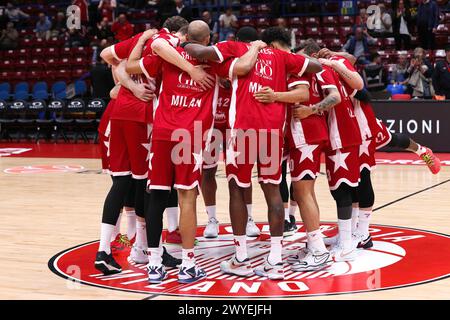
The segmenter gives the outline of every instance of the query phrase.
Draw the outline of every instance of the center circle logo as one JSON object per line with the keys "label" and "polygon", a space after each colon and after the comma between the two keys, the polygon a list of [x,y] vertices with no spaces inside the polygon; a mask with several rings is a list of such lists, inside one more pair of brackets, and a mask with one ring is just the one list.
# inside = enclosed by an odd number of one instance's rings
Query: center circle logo
{"label": "center circle logo", "polygon": [[[168,269],[169,278],[160,284],[149,284],[147,280],[146,266],[128,263],[129,248],[113,252],[115,258],[123,269],[122,273],[106,276],[100,274],[94,267],[95,254],[98,248],[98,241],[89,242],[63,251],[51,258],[48,264],[50,269],[61,277],[84,284],[109,289],[148,294],[202,297],[270,298],[297,297],[365,292],[398,288],[431,282],[450,276],[450,236],[434,232],[403,227],[373,225],[370,229],[374,245],[371,249],[358,249],[358,255],[355,261],[334,263],[322,270],[306,272],[292,272],[289,265],[285,262],[285,280],[274,281],[256,275],[246,278],[225,274],[220,271],[219,265],[221,261],[231,258],[234,253],[234,246],[231,225],[221,225],[219,237],[215,239],[206,239],[202,237],[204,226],[198,227],[197,232],[198,243],[195,249],[197,262],[208,274],[207,279],[191,284],[180,284],[177,280],[178,269]],[[258,238],[247,238],[249,257],[254,268],[263,263],[270,249],[269,224],[258,223],[262,233]],[[306,245],[306,232],[300,223],[299,228],[293,236],[285,238],[283,244],[283,260]],[[330,236],[336,233],[336,224],[324,223],[321,227],[324,234]],[[165,247],[176,257],[181,257],[181,246],[168,244]]]}

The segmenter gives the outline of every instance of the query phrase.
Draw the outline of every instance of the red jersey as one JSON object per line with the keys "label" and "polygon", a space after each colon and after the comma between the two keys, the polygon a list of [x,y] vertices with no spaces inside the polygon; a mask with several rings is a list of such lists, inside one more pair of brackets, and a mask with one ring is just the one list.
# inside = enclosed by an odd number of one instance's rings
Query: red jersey
{"label": "red jersey", "polygon": [[[275,102],[266,104],[258,102],[252,95],[258,91],[263,87],[267,86],[278,92],[287,90],[286,82],[288,74],[297,74],[301,76],[307,68],[309,60],[303,56],[294,54],[271,48],[265,48],[259,51],[257,61],[254,68],[246,75],[242,77],[231,77],[236,59],[230,64],[229,75],[232,81],[232,95],[229,116],[230,129],[275,129],[281,132],[284,126],[286,115],[286,108],[284,103]],[[250,45],[246,43],[231,41],[217,43],[214,47],[221,61],[227,60],[231,57],[239,57],[246,53]]]}
{"label": "red jersey", "polygon": [[110,134],[107,134],[108,129],[108,125],[110,121],[111,114],[116,100],[115,99],[111,99],[101,117],[98,128],[98,132],[104,135],[108,136]]}
{"label": "red jersey", "polygon": [[[128,89],[122,86],[119,91],[117,99],[117,104],[119,107],[115,108],[111,115],[111,119],[125,120],[150,123],[153,121],[153,102],[145,102],[139,99]],[[117,60],[127,59],[143,33],[140,33],[125,41],[120,42],[112,46],[112,53]],[[146,42],[142,53],[142,57],[152,54],[151,45],[154,40],[160,38],[164,39],[175,48],[179,43],[179,39],[171,34],[167,29],[161,29],[158,33]],[[137,75],[130,75],[133,80],[137,83],[145,83],[154,82],[155,79],[144,74]]]}
{"label": "red jersey", "polygon": [[[310,116],[300,121],[292,118],[292,109],[296,106],[291,104],[292,105],[288,105],[288,119],[287,135],[290,147],[295,148],[299,148],[305,145],[314,145],[319,144],[328,140],[328,130],[325,114],[320,115],[316,114]],[[307,85],[309,88],[309,100],[301,103],[303,105],[308,106],[312,106],[321,101],[322,97],[318,87],[317,79],[314,74],[310,74],[301,77],[295,76],[291,76],[288,80],[288,89],[290,90],[299,85]]]}
{"label": "red jersey", "polygon": [[231,99],[231,88],[224,88],[219,82],[219,88],[216,112],[214,116],[214,127],[217,129],[222,129],[224,130],[228,128],[228,120],[229,110]]}
{"label": "red jersey", "polygon": [[352,98],[353,103],[356,117],[359,125],[362,130],[362,137],[366,140],[374,137],[379,130],[379,125],[377,119],[370,103],[363,102],[354,98]]}
{"label": "red jersey", "polygon": [[[205,91],[193,81],[189,75],[174,65],[163,60],[156,55],[143,57],[141,61],[141,66],[146,74],[155,77],[162,69],[162,78],[159,97],[153,125],[152,139],[157,140],[161,140],[172,141],[172,133],[178,129],[187,129],[191,134],[194,133],[195,122],[201,122],[201,128],[203,134],[212,128],[213,122],[213,117],[218,96],[219,88],[217,81],[215,87]],[[194,65],[203,64],[187,54],[182,47],[178,47],[177,50],[182,57]],[[212,67],[206,70],[214,75],[218,65],[213,63]]]}
{"label": "red jersey", "polygon": [[322,72],[316,74],[319,85],[322,90],[333,88],[337,89],[341,98],[341,102],[329,110],[327,114],[327,118],[331,148],[334,150],[352,146],[360,145],[362,142],[360,131],[353,107],[352,103],[346,89],[337,73],[331,67],[324,66]]}

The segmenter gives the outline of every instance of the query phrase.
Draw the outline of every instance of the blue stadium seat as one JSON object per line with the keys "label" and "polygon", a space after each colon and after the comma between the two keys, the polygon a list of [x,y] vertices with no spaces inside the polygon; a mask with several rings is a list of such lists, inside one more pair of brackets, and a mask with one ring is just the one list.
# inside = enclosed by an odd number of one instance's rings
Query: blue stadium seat
{"label": "blue stadium seat", "polygon": [[10,96],[10,92],[11,88],[9,83],[5,82],[0,84],[0,100],[8,100]]}
{"label": "blue stadium seat", "polygon": [[33,99],[38,100],[45,100],[47,99],[49,94],[48,91],[48,87],[46,82],[40,81],[42,82],[37,82],[33,87],[33,91],[32,96],[33,94]]}
{"label": "blue stadium seat", "polygon": [[66,94],[66,83],[63,81],[57,81],[59,82],[55,82],[52,86],[52,93],[55,98],[60,99],[66,99],[67,95]]}
{"label": "blue stadium seat", "polygon": [[78,80],[76,81],[75,82],[75,95],[79,95],[81,96],[85,94],[86,94],[87,90],[87,85],[85,81],[83,80]]}
{"label": "blue stadium seat", "polygon": [[29,86],[27,82],[21,82],[17,84],[15,88],[14,97],[15,100],[28,100],[29,94]]}

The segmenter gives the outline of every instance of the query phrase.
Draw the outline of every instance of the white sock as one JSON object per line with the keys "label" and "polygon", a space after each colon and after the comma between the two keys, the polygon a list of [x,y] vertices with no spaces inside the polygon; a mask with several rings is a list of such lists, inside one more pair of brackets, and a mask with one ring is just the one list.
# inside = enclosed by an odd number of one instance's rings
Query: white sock
{"label": "white sock", "polygon": [[136,214],[134,210],[132,211],[126,211],[127,221],[127,233],[126,233],[128,238],[131,239],[136,236]]}
{"label": "white sock", "polygon": [[167,219],[168,225],[168,231],[171,232],[175,231],[178,227],[178,221],[179,223],[178,216],[178,211],[179,213],[178,207],[169,207],[171,208],[166,208]]}
{"label": "white sock", "polygon": [[351,250],[352,246],[352,238],[351,219],[345,220],[338,219],[339,235],[339,240],[341,245],[346,251]]}
{"label": "white sock", "polygon": [[210,206],[206,206],[206,211],[208,216],[208,220],[211,220],[212,218],[217,219],[216,216],[216,205],[212,205]]}
{"label": "white sock", "polygon": [[157,247],[159,248],[148,248],[147,252],[149,261],[149,265],[154,266],[159,266],[163,263],[162,262],[161,248]]}
{"label": "white sock", "polygon": [[271,243],[270,252],[268,257],[268,261],[271,265],[275,265],[281,262],[282,262],[282,246],[283,236],[276,236],[278,237],[271,236]]}
{"label": "white sock", "polygon": [[182,252],[182,266],[185,267],[190,268],[195,265],[195,259],[194,248],[190,249],[184,249],[183,247]]}
{"label": "white sock", "polygon": [[246,206],[248,215],[248,219],[253,219],[252,216],[252,204],[247,204]]}
{"label": "white sock", "polygon": [[357,227],[358,232],[364,235],[368,235],[369,233],[369,229],[370,219],[372,212],[371,210],[360,210],[359,213],[359,218],[358,229]]}
{"label": "white sock", "polygon": [[285,219],[286,221],[290,221],[289,212],[289,208],[284,208],[284,213]]}
{"label": "white sock", "polygon": [[111,239],[114,232],[115,226],[110,224],[102,223],[101,226],[100,242],[98,251],[104,251],[108,254],[112,253],[111,252]]}
{"label": "white sock", "polygon": [[241,262],[248,258],[247,251],[246,235],[236,236],[235,234],[234,239],[236,256],[237,260]]}
{"label": "white sock", "polygon": [[116,236],[120,233],[120,226],[121,222],[122,212],[121,212],[116,223],[113,234],[111,236],[111,242],[115,240]]}
{"label": "white sock", "polygon": [[291,201],[289,207],[289,215],[291,216],[295,216],[297,208],[298,208],[298,206],[296,202]]}
{"label": "white sock", "polygon": [[148,244],[147,243],[146,224],[146,221],[136,220],[136,238],[135,243],[138,248],[147,248]]}
{"label": "white sock", "polygon": [[426,148],[421,146],[421,145],[418,144],[418,148],[417,151],[414,152],[419,156],[424,153],[426,152]]}
{"label": "white sock", "polygon": [[320,230],[321,229],[317,229],[317,230],[310,232],[307,233],[307,237],[308,249],[309,249],[314,252],[316,251],[319,252],[326,252],[327,250],[324,243],[323,239],[323,235]]}
{"label": "white sock", "polygon": [[352,210],[352,219],[351,217],[352,223],[352,233],[354,233],[357,229],[358,224],[359,208],[357,207],[353,207]]}

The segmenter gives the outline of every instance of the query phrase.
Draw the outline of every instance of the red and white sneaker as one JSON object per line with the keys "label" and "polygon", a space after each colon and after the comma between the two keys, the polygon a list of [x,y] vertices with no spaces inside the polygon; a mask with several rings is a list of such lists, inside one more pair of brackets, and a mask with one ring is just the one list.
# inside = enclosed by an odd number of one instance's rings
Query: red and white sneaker
{"label": "red and white sneaker", "polygon": [[423,152],[420,156],[420,157],[426,164],[432,173],[435,174],[439,173],[439,172],[441,168],[441,164],[440,159],[436,156],[434,154],[431,149],[424,147],[425,148],[425,152]]}
{"label": "red and white sneaker", "polygon": [[127,235],[119,233],[116,237],[111,243],[111,248],[113,252],[122,251],[126,249],[131,247],[132,245],[130,241],[127,236]]}
{"label": "red and white sneaker", "polygon": [[166,233],[166,237],[165,241],[166,243],[177,244],[181,244],[182,242],[181,233],[180,235],[179,229],[174,230],[176,231],[168,232]]}

